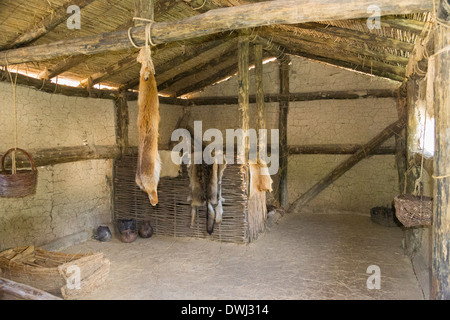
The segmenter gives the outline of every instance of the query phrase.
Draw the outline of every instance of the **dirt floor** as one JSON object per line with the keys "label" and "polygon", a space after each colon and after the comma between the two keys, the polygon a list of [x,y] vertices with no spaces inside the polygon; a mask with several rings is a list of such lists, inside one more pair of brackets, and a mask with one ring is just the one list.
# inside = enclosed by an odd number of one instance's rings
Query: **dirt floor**
{"label": "dirt floor", "polygon": [[[285,214],[276,225],[254,242],[247,245],[230,244],[202,239],[168,237],[155,235],[148,239],[138,238],[134,243],[125,244],[114,238],[108,242],[88,241],[63,250],[67,252],[104,252],[111,262],[110,274],[105,284],[84,299],[168,299],[172,300],[187,299],[234,299],[281,299],[285,300],[298,299],[332,300],[337,299],[420,299],[424,297],[409,260],[403,253],[402,244],[403,232],[399,227],[385,227],[372,222],[368,215],[306,213],[302,214]],[[371,264],[380,267],[380,289],[367,289],[367,280],[373,274],[366,272]]]}

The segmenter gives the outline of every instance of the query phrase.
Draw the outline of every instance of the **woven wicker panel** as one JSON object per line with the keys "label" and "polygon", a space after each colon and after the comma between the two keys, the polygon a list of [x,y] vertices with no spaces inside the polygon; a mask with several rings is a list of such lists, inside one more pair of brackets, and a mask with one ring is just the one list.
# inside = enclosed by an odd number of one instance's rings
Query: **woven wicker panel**
{"label": "woven wicker panel", "polygon": [[145,220],[149,220],[154,230],[154,234],[178,237],[189,237],[206,238],[225,242],[242,243],[248,243],[256,237],[250,237],[249,226],[247,215],[248,203],[246,188],[247,171],[243,165],[228,165],[224,172],[222,184],[222,195],[225,200],[223,204],[223,218],[221,224],[215,226],[213,234],[209,235],[206,231],[206,211],[204,207],[199,208],[194,228],[190,228],[190,204],[187,200],[189,192],[189,179],[186,166],[182,164],[180,176],[176,177],[161,177],[158,187],[159,204],[152,208],[146,193],[140,190],[135,183],[135,176],[137,160],[137,155],[129,155],[115,161],[114,196],[114,219],[134,219],[138,222]]}

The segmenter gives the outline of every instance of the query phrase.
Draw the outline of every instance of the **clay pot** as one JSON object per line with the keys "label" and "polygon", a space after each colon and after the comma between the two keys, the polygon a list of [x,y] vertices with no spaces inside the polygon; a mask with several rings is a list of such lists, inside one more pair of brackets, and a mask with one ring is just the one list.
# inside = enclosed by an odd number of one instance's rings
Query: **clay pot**
{"label": "clay pot", "polygon": [[145,238],[150,238],[153,234],[153,229],[149,221],[143,221],[138,231],[140,237]]}
{"label": "clay pot", "polygon": [[120,238],[122,242],[126,243],[130,243],[135,241],[137,237],[138,236],[136,232],[129,229],[127,230],[122,231]]}

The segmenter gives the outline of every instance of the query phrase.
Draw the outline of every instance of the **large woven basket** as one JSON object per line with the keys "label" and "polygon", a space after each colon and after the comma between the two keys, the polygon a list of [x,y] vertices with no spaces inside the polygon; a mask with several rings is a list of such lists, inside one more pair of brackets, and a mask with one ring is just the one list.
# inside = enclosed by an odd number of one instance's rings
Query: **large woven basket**
{"label": "large woven basket", "polygon": [[423,196],[417,196],[406,194],[395,196],[394,203],[396,211],[396,215],[399,221],[406,227],[411,227],[420,226],[431,225],[432,217],[432,198]]}
{"label": "large woven basket", "polygon": [[[75,299],[80,298],[98,288],[106,279],[109,273],[110,267],[110,263],[109,259],[104,258],[103,253],[73,254],[68,254],[48,251],[32,246],[24,246],[10,249],[0,252],[0,277],[6,278],[17,282],[22,283],[53,294],[60,294],[65,299]],[[68,285],[75,271],[74,266],[79,268],[80,284],[79,288]]]}
{"label": "large woven basket", "polygon": [[[19,148],[11,148],[1,157],[0,187],[0,197],[23,197],[34,194],[36,193],[37,177],[37,170],[35,166],[34,161],[30,154],[24,150]],[[14,151],[19,151],[23,153],[29,160],[31,164],[31,169],[23,170],[18,170],[14,173],[10,170],[5,170],[5,157]]]}

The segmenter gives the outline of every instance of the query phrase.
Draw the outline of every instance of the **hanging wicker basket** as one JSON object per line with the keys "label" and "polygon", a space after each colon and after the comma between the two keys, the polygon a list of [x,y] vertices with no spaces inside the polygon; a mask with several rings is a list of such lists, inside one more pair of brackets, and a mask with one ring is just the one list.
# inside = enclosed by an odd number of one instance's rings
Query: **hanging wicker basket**
{"label": "hanging wicker basket", "polygon": [[[25,150],[18,148],[11,148],[1,158],[0,186],[0,197],[23,197],[34,194],[36,193],[37,177],[37,170],[35,166],[33,158]],[[14,151],[19,151],[23,153],[29,160],[31,164],[31,169],[21,170],[17,170],[16,173],[12,173],[12,170],[5,170],[5,159],[8,154]]]}
{"label": "hanging wicker basket", "polygon": [[431,225],[432,217],[432,198],[423,196],[417,196],[406,194],[395,196],[394,203],[396,211],[396,215],[399,221],[406,227],[411,227],[420,226]]}

